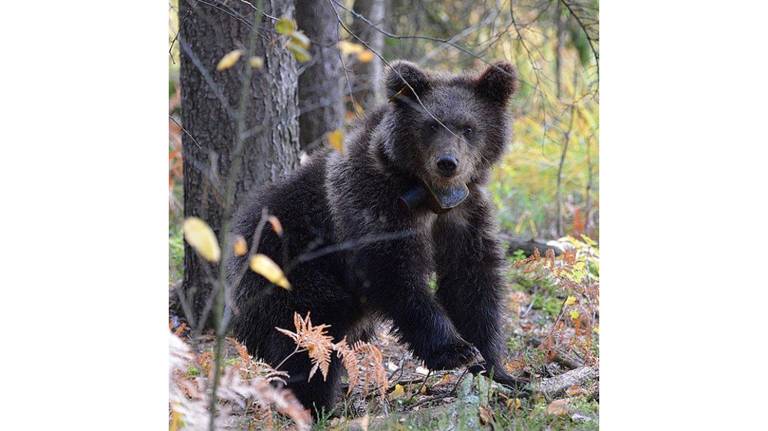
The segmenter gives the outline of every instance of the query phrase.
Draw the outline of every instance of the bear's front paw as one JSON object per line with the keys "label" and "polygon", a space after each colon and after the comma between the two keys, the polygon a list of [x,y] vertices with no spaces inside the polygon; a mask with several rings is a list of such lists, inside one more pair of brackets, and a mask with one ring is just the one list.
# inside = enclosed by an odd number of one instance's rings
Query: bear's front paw
{"label": "bear's front paw", "polygon": [[438,347],[426,358],[424,358],[425,365],[432,370],[440,370],[453,369],[472,362],[479,354],[476,348],[462,339],[456,339],[451,342]]}

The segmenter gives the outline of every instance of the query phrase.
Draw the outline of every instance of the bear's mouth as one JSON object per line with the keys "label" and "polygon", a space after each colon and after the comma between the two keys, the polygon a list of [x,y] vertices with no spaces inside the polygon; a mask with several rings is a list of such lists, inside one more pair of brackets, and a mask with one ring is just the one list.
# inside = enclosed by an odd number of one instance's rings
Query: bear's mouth
{"label": "bear's mouth", "polygon": [[420,182],[400,196],[399,203],[401,207],[408,210],[412,210],[424,204],[428,206],[432,212],[439,214],[444,213],[460,205],[469,196],[469,190],[466,184],[461,184],[445,186],[437,186],[431,185],[427,182]]}

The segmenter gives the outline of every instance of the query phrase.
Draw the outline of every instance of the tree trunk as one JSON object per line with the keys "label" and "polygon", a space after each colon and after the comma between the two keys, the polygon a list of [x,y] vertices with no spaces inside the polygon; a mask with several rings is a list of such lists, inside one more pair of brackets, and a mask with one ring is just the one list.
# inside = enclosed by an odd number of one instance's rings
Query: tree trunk
{"label": "tree trunk", "polygon": [[558,0],[556,3],[555,13],[556,35],[555,66],[555,76],[556,96],[558,100],[562,100],[562,85],[561,83],[562,57],[564,45],[564,23],[561,6],[561,2]]}
{"label": "tree trunk", "polygon": [[[181,0],[179,9],[180,25],[179,43],[181,54],[180,76],[182,125],[186,129],[182,139],[184,167],[184,217],[196,216],[206,221],[222,241],[222,226],[228,221],[235,206],[250,188],[273,181],[298,165],[297,74],[295,60],[284,47],[283,37],[274,33],[274,21],[266,16],[293,16],[293,3],[289,0],[265,0],[263,6],[240,2],[233,2],[217,7],[195,0]],[[187,318],[194,327],[206,323],[208,316],[199,316],[207,302],[210,309],[211,277],[217,276],[215,268],[200,259],[185,242],[184,281],[180,294]],[[229,69],[217,71],[216,67],[222,56],[236,49],[244,50],[242,58]],[[263,69],[251,69],[248,60],[251,53],[263,58]]]}
{"label": "tree trunk", "polygon": [[[384,101],[382,82],[383,64],[377,55],[373,60],[367,63],[356,61],[352,67],[354,75],[353,100],[366,111],[370,111]],[[372,27],[371,23],[380,28],[384,27],[385,15],[385,0],[355,0],[354,11],[366,18],[368,22],[354,16],[351,31],[368,44],[371,50],[383,55],[384,41],[384,34]],[[357,42],[356,38],[353,42]]]}
{"label": "tree trunk", "polygon": [[301,149],[307,153],[320,146],[326,133],[341,128],[343,124],[344,112],[342,86],[345,82],[338,49],[339,27],[336,14],[329,3],[324,0],[296,0],[296,19],[298,28],[304,32],[312,42],[311,49],[312,60],[307,64],[299,76],[299,107],[301,112],[299,123]]}

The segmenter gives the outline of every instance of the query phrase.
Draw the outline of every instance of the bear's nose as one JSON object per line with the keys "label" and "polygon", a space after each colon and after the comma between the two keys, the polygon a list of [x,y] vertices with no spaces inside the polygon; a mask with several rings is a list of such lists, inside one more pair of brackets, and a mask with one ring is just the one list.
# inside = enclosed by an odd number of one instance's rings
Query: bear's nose
{"label": "bear's nose", "polygon": [[458,160],[454,157],[449,155],[445,155],[438,158],[437,163],[438,170],[441,175],[445,177],[450,177],[454,175],[456,171],[458,164]]}

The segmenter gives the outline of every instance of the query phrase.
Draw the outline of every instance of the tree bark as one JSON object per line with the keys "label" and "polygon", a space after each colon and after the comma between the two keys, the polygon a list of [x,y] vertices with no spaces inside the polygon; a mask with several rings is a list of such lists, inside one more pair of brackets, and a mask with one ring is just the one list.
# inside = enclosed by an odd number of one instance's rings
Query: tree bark
{"label": "tree bark", "polygon": [[[273,20],[265,16],[293,16],[293,2],[289,0],[265,0],[262,7],[243,2],[232,2],[220,7],[195,0],[182,0],[179,7],[180,25],[179,43],[180,47],[181,118],[185,132],[182,139],[184,167],[184,217],[196,216],[206,221],[222,241],[222,225],[230,217],[236,203],[253,187],[273,181],[298,166],[298,129],[297,72],[295,60],[284,47],[283,37],[275,34]],[[216,269],[205,262],[185,243],[185,272],[181,295],[186,317],[193,326],[206,322],[199,314],[211,296],[210,278],[216,276]],[[217,72],[216,67],[222,56],[236,49],[244,50],[242,58],[231,68]],[[263,69],[248,71],[250,52],[263,58]]]}
{"label": "tree bark", "polygon": [[312,42],[311,51],[312,59],[299,75],[299,107],[301,112],[299,123],[301,149],[307,153],[320,146],[326,133],[341,128],[343,124],[344,111],[342,87],[344,83],[344,79],[338,46],[339,36],[339,27],[336,14],[329,3],[324,0],[296,0],[296,19],[298,28],[304,32]]}
{"label": "tree bark", "polygon": [[[353,97],[354,102],[358,104],[366,111],[371,111],[384,101],[382,82],[383,66],[382,61],[376,56],[373,60],[367,63],[356,61],[352,67],[354,76]],[[367,19],[370,23],[355,17],[351,27],[352,32],[369,45],[370,49],[382,55],[384,46],[384,35],[369,24],[371,24],[380,28],[384,26],[386,9],[385,0],[355,0],[353,10]]]}

